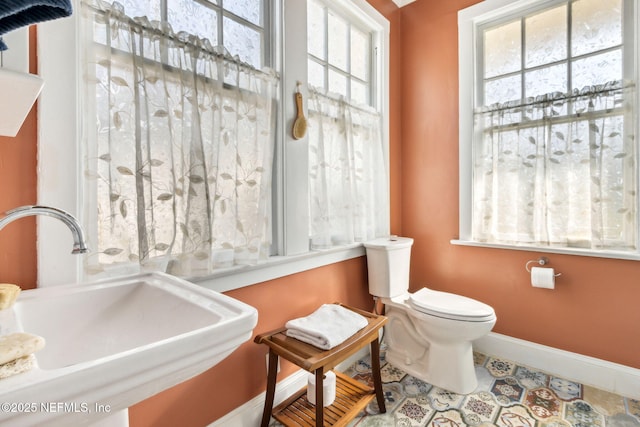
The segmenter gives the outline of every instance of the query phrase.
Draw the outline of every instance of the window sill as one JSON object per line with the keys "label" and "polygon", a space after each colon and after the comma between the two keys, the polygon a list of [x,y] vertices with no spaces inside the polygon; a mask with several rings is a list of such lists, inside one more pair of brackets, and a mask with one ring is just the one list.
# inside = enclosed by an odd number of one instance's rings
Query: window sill
{"label": "window sill", "polygon": [[365,250],[362,244],[354,244],[320,251],[313,251],[299,255],[287,256],[273,256],[263,263],[249,266],[239,266],[218,271],[206,277],[185,278],[190,281],[206,288],[220,292],[224,292],[248,286],[319,267],[363,256],[365,255]]}
{"label": "window sill", "polygon": [[514,250],[545,253],[550,253],[592,257],[618,259],[629,260],[640,260],[640,253],[609,251],[601,251],[589,249],[569,248],[554,248],[535,246],[521,246],[502,244],[486,243],[467,240],[453,239],[449,242],[454,245],[488,248]]}

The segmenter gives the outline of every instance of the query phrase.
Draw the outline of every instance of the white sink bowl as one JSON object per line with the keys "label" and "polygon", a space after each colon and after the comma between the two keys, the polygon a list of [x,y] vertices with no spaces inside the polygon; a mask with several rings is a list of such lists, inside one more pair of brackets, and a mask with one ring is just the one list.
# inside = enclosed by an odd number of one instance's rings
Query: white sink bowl
{"label": "white sink bowl", "polygon": [[11,309],[0,311],[0,335],[21,331],[43,336],[47,345],[36,354],[37,367],[28,372],[0,380],[0,403],[15,403],[15,411],[0,410],[0,426],[78,425],[97,421],[203,372],[219,362],[250,338],[257,321],[257,311],[252,307],[224,295],[165,274],[150,273],[96,282],[23,291]]}

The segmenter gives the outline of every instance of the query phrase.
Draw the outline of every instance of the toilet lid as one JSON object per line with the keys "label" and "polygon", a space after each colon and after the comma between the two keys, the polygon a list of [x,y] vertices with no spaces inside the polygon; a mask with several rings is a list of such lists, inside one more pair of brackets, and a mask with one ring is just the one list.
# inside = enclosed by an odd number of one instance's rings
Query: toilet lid
{"label": "toilet lid", "polygon": [[410,295],[409,301],[412,307],[418,311],[437,316],[456,320],[475,321],[483,321],[492,319],[495,315],[493,308],[488,305],[473,299],[459,295],[433,290],[427,288],[423,288],[418,291]]}

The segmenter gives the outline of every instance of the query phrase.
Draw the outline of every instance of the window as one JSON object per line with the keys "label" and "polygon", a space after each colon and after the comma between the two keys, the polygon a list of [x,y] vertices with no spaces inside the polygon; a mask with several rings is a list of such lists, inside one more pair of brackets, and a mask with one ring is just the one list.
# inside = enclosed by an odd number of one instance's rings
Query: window
{"label": "window", "polygon": [[[54,40],[74,40],[84,55],[88,28],[79,25],[81,14],[97,14],[96,2],[93,9],[76,13],[71,19],[43,26],[39,32],[41,75],[47,80],[55,80],[40,97],[42,135],[40,147],[39,201],[75,212],[95,212],[88,224],[99,224],[97,216],[127,218],[145,216],[146,224],[153,225],[165,215],[176,216],[172,206],[198,185],[219,181],[245,188],[265,188],[255,176],[268,177],[272,185],[268,187],[269,204],[260,205],[273,214],[267,225],[274,239],[269,258],[248,269],[242,261],[237,268],[222,270],[239,251],[226,245],[193,254],[185,269],[176,273],[192,277],[193,271],[209,263],[216,280],[199,279],[204,285],[221,291],[274,278],[363,254],[363,250],[355,245],[315,254],[309,252],[309,139],[294,141],[287,126],[296,109],[292,96],[297,89],[308,95],[307,40],[298,36],[307,31],[307,3],[299,1],[199,1],[170,1],[129,2],[114,7],[90,29],[96,43],[88,47],[97,60],[90,62],[88,78],[94,80],[92,97],[78,84],[86,72],[73,42],[61,45]],[[352,16],[360,16],[353,28],[369,34],[372,55],[366,75],[353,70],[341,70],[350,81],[348,88],[368,84],[364,98],[380,115],[383,153],[386,157],[387,127],[386,123],[388,23],[364,0],[331,3],[352,26]],[[231,154],[233,161],[223,163],[249,172],[240,178],[226,171],[212,178],[211,171],[172,168],[168,158],[215,158],[208,144],[218,132],[223,146],[236,140],[230,133],[219,132],[213,110],[230,113],[228,105],[247,123],[246,129],[264,120],[276,123],[269,143],[263,143],[264,135],[254,140],[260,148],[247,150],[255,155],[264,147],[272,147],[260,156],[262,165]],[[135,234],[148,240],[149,269],[167,262],[162,252],[194,244],[194,236],[202,232],[201,242],[207,245],[207,223],[196,224],[184,217],[174,222],[173,236],[162,237],[162,232],[141,232],[139,226],[105,223],[113,237]],[[81,121],[88,114],[111,124],[98,128],[97,138],[130,125],[126,120],[137,115],[148,117],[145,125],[127,132],[141,134],[140,152],[149,152],[149,147],[166,146],[143,159],[122,150],[118,163],[96,144],[80,155],[77,147],[85,142],[88,130],[96,123]],[[54,240],[65,235],[42,223],[39,228],[40,283],[51,283],[48,277],[64,282],[92,278],[74,257],[64,258]],[[83,168],[87,158],[94,166],[112,164],[107,173],[131,181],[128,185],[146,188],[145,201],[166,208],[157,216],[148,209],[134,210],[129,204],[133,202],[123,195],[123,183],[111,184]],[[160,122],[180,122],[187,110],[203,112],[207,114],[196,114],[168,133],[185,136],[192,131],[197,120],[205,121],[204,133],[182,152],[156,132]],[[126,247],[110,244],[93,249],[88,266],[92,273],[106,269],[99,258],[124,258],[121,266],[140,257],[139,243]],[[91,203],[97,203],[97,192],[84,191],[101,179],[108,190],[107,208],[91,211]],[[233,205],[214,191],[203,208],[228,213]],[[189,91],[195,87],[203,91],[194,96],[153,98],[163,92]],[[87,103],[79,104],[76,99],[99,99],[106,114]],[[253,256],[256,249],[263,254],[268,252],[263,243],[247,248],[246,255]],[[248,231],[235,223],[223,229],[237,235]],[[156,179],[164,174],[175,182],[169,186],[157,183]],[[168,40],[157,42],[162,32],[172,34]],[[282,76],[271,94],[273,76]],[[134,101],[136,89],[144,103]],[[114,98],[128,91],[129,98]],[[148,17],[131,19],[131,15],[144,15]],[[214,46],[223,42],[225,51]],[[184,19],[185,14],[199,19]],[[177,264],[172,257],[167,264]]]}
{"label": "window", "polygon": [[[238,51],[232,53],[260,63],[260,43],[254,44],[256,32],[245,21],[241,24],[226,17],[227,10],[211,8],[190,1],[166,3],[170,8],[161,11],[181,32],[150,22],[149,17],[137,18],[120,5],[83,3],[84,20],[91,42],[85,43],[85,121],[82,152],[86,163],[83,183],[85,227],[97,253],[85,259],[87,274],[99,274],[105,271],[138,268],[164,271],[184,276],[204,276],[218,268],[257,263],[268,257],[271,243],[271,171],[275,141],[274,105],[278,80],[275,72],[259,70],[212,46],[206,36],[217,40],[219,35]],[[160,2],[136,2],[134,12],[154,12]],[[245,10],[262,10],[262,0],[245,1]],[[223,11],[222,32],[210,31],[209,24],[215,28]],[[206,18],[188,28],[186,23],[195,22],[193,14]],[[243,24],[246,30],[226,30]]]}
{"label": "window", "polygon": [[365,26],[360,27],[320,1],[310,0],[308,6],[308,65],[309,85],[336,94],[341,95],[355,103],[366,105],[371,103],[372,38],[372,31]]}
{"label": "window", "polygon": [[[637,43],[634,2],[626,0],[573,0],[565,1],[507,3],[494,1],[461,12],[461,65],[461,170],[461,196],[461,239],[488,244],[634,254],[638,252],[637,147],[637,71],[635,67]],[[466,73],[465,47],[475,50],[474,74]]]}
{"label": "window", "polygon": [[324,249],[355,242],[361,242],[389,234],[389,212],[388,177],[384,152],[383,124],[374,89],[375,50],[373,49],[375,34],[370,25],[347,12],[337,9],[334,4],[310,0],[308,8],[308,38],[309,124],[309,176],[310,246],[315,249]]}
{"label": "window", "polygon": [[270,32],[267,6],[265,0],[214,0],[210,1],[182,0],[169,0],[165,1],[155,0],[122,0],[123,9],[127,16],[134,17],[147,17],[148,20],[168,23],[176,34],[182,32],[208,40],[212,46],[223,46],[233,55],[238,55],[242,61],[248,63],[257,68],[270,64],[269,51],[269,37]]}

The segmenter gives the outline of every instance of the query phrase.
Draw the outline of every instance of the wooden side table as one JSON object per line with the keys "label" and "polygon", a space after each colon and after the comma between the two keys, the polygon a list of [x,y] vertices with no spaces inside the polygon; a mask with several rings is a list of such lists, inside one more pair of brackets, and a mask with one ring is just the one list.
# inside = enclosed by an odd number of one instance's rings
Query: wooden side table
{"label": "wooden side table", "polygon": [[[293,338],[286,336],[284,327],[255,336],[254,343],[269,345],[269,365],[267,381],[266,399],[261,423],[261,427],[267,427],[272,416],[286,426],[344,426],[360,412],[375,396],[381,413],[386,413],[380,370],[379,347],[379,330],[387,321],[386,317],[343,305],[345,307],[367,318],[369,324],[341,344],[329,350],[323,350]],[[371,350],[372,373],[374,384],[373,389],[340,373],[336,372],[336,399],[332,405],[324,408],[323,383],[324,373],[330,370],[345,359],[355,353],[369,343]],[[276,408],[272,408],[274,400],[278,360],[279,356],[310,372],[315,372],[315,387],[316,405],[311,405],[306,398],[306,388],[302,389]]]}

